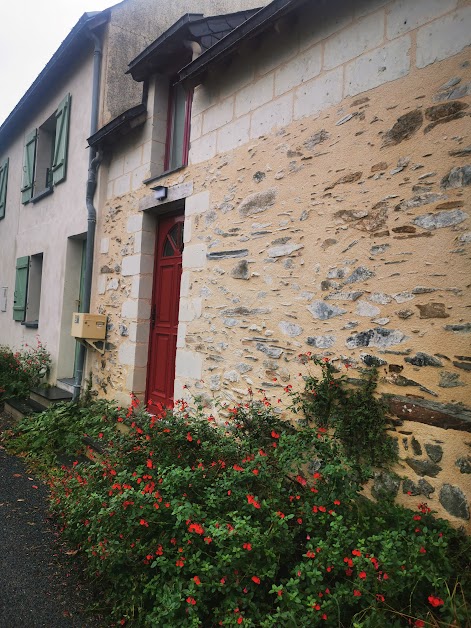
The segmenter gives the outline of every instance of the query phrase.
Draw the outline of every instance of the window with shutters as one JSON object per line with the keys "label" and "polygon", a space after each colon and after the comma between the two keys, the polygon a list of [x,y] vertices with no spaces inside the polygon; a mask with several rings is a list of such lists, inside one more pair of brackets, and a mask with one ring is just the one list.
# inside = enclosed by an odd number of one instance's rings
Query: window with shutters
{"label": "window with shutters", "polygon": [[13,319],[23,324],[28,327],[38,328],[41,294],[43,259],[43,253],[22,257],[17,259],[13,312]]}
{"label": "window with shutters", "polygon": [[8,174],[9,160],[7,157],[0,165],[0,220],[5,217],[6,206],[7,190]]}
{"label": "window with shutters", "polygon": [[53,191],[54,186],[65,180],[67,167],[67,157],[70,111],[71,95],[67,94],[51,117],[46,120],[39,128],[33,130],[26,136],[24,150],[23,173],[23,179],[21,191],[23,204],[37,201]]}

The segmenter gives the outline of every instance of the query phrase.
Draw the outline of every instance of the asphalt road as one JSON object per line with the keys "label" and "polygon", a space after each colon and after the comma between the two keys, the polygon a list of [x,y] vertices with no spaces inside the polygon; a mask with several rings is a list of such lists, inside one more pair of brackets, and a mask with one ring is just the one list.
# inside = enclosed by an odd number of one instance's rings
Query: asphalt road
{"label": "asphalt road", "polygon": [[80,561],[69,553],[47,515],[47,487],[28,472],[22,460],[7,453],[1,443],[2,425],[0,425],[0,628],[66,628],[70,627],[93,628],[104,625],[99,620],[90,617],[85,610],[90,600],[90,591],[84,586],[80,576]]}

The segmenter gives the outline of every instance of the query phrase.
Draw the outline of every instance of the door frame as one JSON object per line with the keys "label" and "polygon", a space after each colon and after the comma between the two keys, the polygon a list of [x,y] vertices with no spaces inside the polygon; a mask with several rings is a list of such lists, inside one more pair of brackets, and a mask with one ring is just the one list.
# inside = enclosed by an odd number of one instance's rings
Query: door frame
{"label": "door frame", "polygon": [[[154,328],[152,311],[157,302],[157,276],[159,256],[160,233],[162,222],[171,218],[182,216],[182,226],[184,231],[185,217],[185,198],[171,203],[172,207],[168,207],[168,211],[160,213],[156,216],[154,258],[152,280],[151,313],[149,321],[149,332],[147,364],[146,382],[145,399],[147,404],[149,402],[150,388],[150,381],[152,365],[153,337]],[[178,303],[177,310],[177,335],[178,333],[180,298],[180,289],[177,298]],[[175,380],[175,363],[173,366],[174,371],[173,378],[173,383]],[[175,358],[176,356],[176,346],[175,348]],[[172,400],[173,398],[173,390],[172,392]]]}

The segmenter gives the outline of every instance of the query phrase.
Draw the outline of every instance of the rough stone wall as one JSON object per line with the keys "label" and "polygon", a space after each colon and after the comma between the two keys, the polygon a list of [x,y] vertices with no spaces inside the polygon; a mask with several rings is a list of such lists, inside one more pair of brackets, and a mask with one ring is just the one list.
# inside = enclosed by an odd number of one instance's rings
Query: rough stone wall
{"label": "rough stone wall", "polygon": [[[160,181],[186,198],[185,238],[175,394],[183,395],[183,385],[203,396],[209,406],[216,398],[229,404],[243,399],[249,387],[264,389],[283,413],[285,385],[300,386],[298,354],[308,350],[357,367],[375,363],[380,369],[381,391],[392,394],[401,462],[394,476],[379,475],[375,485],[396,492],[404,503],[426,499],[432,507],[458,525],[470,526],[471,414],[469,408],[471,320],[469,316],[471,149],[469,144],[471,77],[471,60],[461,25],[470,21],[470,3],[446,2],[371,2],[378,10],[351,17],[351,23],[336,22],[337,33],[322,26],[329,37],[310,46],[322,45],[318,77],[304,80],[312,67],[304,55],[306,35],[293,33],[288,55],[280,45],[277,63],[258,59],[275,82],[299,58],[303,71],[281,97],[291,99],[291,114],[285,117],[277,106],[267,115],[277,98],[262,102],[253,100],[262,89],[248,92],[243,80],[244,57],[233,70],[235,92],[229,96],[216,76],[196,97],[191,152],[193,164],[183,174]],[[109,350],[94,366],[94,381],[108,394],[145,391],[156,203],[145,187],[106,203],[100,228],[101,241],[99,290],[96,305],[110,316]],[[393,44],[370,34],[373,52],[358,47],[358,31],[348,29],[381,14],[386,37],[406,38],[396,50],[408,61],[400,75],[394,73],[395,57],[382,52]],[[236,102],[249,120],[248,133],[237,136]],[[254,85],[260,84],[259,64],[247,71]],[[271,121],[252,134],[254,116]],[[407,28],[398,11],[412,6]],[[327,61],[329,49],[339,55],[333,70]],[[361,83],[351,92],[349,77],[356,75]],[[296,116],[296,102],[304,102],[303,115]],[[232,98],[232,118],[226,101]],[[325,78],[336,71],[336,81]]]}

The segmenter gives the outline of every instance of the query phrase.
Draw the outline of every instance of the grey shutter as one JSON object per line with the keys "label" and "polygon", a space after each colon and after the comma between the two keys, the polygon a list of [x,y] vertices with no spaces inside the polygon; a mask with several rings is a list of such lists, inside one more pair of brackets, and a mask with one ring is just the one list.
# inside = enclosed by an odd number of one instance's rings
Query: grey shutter
{"label": "grey shutter", "polygon": [[26,203],[33,197],[34,175],[36,151],[37,137],[37,129],[33,129],[26,137],[24,152],[23,175],[23,181],[21,190],[22,196],[22,203]]}
{"label": "grey shutter", "polygon": [[9,159],[7,158],[0,166],[0,219],[4,218],[5,214],[8,175]]}
{"label": "grey shutter", "polygon": [[16,266],[16,274],[14,298],[13,313],[13,319],[16,321],[24,321],[26,315],[27,291],[29,268],[29,256],[25,256],[17,259]]}
{"label": "grey shutter", "polygon": [[68,93],[59,105],[55,114],[56,118],[56,131],[52,166],[53,178],[53,185],[57,184],[66,179],[68,141],[69,129],[70,109],[71,97]]}

